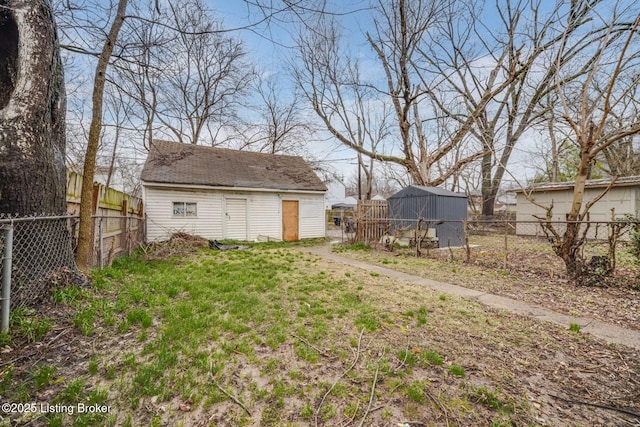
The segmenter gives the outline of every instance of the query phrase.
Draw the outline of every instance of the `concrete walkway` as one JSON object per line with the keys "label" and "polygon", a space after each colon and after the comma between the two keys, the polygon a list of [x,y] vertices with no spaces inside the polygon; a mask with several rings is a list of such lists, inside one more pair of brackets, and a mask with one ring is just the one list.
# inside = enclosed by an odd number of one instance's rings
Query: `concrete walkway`
{"label": "concrete walkway", "polygon": [[570,316],[553,311],[538,305],[527,303],[513,299],[424,278],[341,256],[331,252],[329,245],[314,247],[302,247],[298,249],[332,261],[348,265],[385,276],[421,286],[426,286],[444,294],[468,298],[479,302],[487,306],[504,310],[539,320],[544,320],[566,328],[572,323],[580,325],[580,331],[612,343],[620,344],[640,350],[640,331],[631,330],[590,318]]}

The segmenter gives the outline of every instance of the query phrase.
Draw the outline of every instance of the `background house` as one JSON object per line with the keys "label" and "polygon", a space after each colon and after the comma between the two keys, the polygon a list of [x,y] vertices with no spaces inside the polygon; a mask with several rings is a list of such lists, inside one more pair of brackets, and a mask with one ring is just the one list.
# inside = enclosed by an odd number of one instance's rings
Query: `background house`
{"label": "background house", "polygon": [[158,241],[167,239],[172,234],[179,231],[196,234],[209,239],[225,239],[248,240],[267,239],[294,241],[299,239],[325,236],[324,198],[326,187],[305,161],[300,157],[276,155],[209,147],[155,140],[153,144],[142,172],[143,196],[147,218],[147,241]]}
{"label": "background house", "polygon": [[346,187],[344,183],[339,180],[334,178],[326,184],[327,186],[327,191],[325,195],[325,209],[329,210],[333,204],[343,203],[346,196]]}
{"label": "background house", "polygon": [[464,222],[467,218],[467,196],[461,193],[457,193],[437,187],[410,185],[387,199],[387,215],[391,222],[392,229],[415,229],[419,218],[426,220],[420,227],[425,228],[435,228],[435,236],[439,247],[458,246],[465,243]]}
{"label": "background house", "polygon": [[[516,218],[518,222],[516,228],[516,233],[523,235],[543,235],[539,225],[525,222],[539,222],[536,217],[545,217],[546,211],[532,202],[531,198],[538,204],[549,207],[553,203],[552,220],[561,222],[566,221],[566,215],[570,209],[573,197],[574,183],[570,182],[562,182],[560,183],[548,183],[535,186],[531,188],[515,190],[517,201],[517,207]],[[629,214],[640,218],[640,176],[618,178],[608,192],[590,208],[589,220],[593,222],[606,222],[612,220],[612,216],[618,218]],[[583,206],[587,203],[599,197],[611,182],[609,179],[588,180],[585,189]]]}

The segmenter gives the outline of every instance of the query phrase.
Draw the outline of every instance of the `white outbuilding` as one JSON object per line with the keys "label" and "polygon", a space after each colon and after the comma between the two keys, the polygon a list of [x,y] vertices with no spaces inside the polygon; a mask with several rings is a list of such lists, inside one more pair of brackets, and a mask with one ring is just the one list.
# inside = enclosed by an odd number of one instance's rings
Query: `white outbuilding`
{"label": "white outbuilding", "polygon": [[[541,184],[525,189],[516,190],[517,206],[517,220],[516,233],[522,235],[529,235],[542,234],[540,227],[536,224],[539,217],[545,217],[546,212],[541,206],[548,207],[553,205],[552,214],[552,221],[562,222],[566,220],[566,215],[570,209],[573,198],[574,182],[558,182]],[[620,177],[612,185],[610,179],[589,180],[586,184],[584,193],[583,206],[592,201],[598,199],[589,210],[589,222],[606,222],[629,215],[640,218],[640,176]],[[603,197],[602,192],[609,188]]]}
{"label": "white outbuilding", "polygon": [[146,230],[147,241],[160,241],[168,239],[173,233],[182,232],[201,236],[208,239],[230,239],[246,241],[265,240],[278,240],[295,241],[299,239],[325,237],[324,199],[327,188],[307,163],[300,157],[251,152],[155,140],[152,145],[141,176],[143,189],[143,197],[147,221]]}

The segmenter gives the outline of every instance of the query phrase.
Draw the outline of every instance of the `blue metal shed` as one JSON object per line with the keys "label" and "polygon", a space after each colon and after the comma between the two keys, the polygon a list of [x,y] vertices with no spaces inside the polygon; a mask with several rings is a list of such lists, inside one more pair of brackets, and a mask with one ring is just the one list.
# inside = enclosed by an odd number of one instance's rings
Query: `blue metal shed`
{"label": "blue metal shed", "polygon": [[437,187],[410,185],[387,199],[388,218],[390,219],[392,230],[399,228],[410,229],[415,229],[418,219],[422,218],[427,223],[422,225],[423,228],[435,228],[439,247],[460,246],[465,242],[463,221],[467,219],[468,207],[467,195],[461,193],[457,193]]}

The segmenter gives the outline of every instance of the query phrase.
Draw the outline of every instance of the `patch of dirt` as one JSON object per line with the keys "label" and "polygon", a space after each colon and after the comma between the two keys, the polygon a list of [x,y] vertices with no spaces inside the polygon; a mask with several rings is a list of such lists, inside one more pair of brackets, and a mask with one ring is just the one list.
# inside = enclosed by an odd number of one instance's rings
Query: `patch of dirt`
{"label": "patch of dirt", "polygon": [[[112,354],[111,358],[116,364],[119,357],[127,351],[131,351],[141,346],[133,332],[115,336],[98,326],[92,336],[84,336],[74,324],[74,310],[67,306],[56,304],[49,298],[41,305],[27,315],[33,318],[45,318],[54,325],[39,342],[31,342],[20,336],[14,336],[11,344],[0,347],[0,380],[5,380],[8,373],[12,383],[18,387],[33,383],[33,374],[42,366],[55,367],[54,380],[51,384],[46,385],[35,391],[26,403],[47,403],[53,405],[70,381],[80,378],[85,378],[88,385],[94,384],[95,378],[88,372],[91,358],[102,353]],[[8,414],[0,412],[0,426],[8,425],[15,426],[45,426],[50,424],[41,418],[43,414],[14,413]],[[11,420],[11,424],[3,424],[3,420]],[[7,400],[0,396],[4,404]],[[110,393],[116,392],[110,389]]]}
{"label": "patch of dirt", "polygon": [[[500,279],[484,282],[469,280],[464,281],[464,286],[489,292],[542,306],[561,313],[593,318],[635,330],[640,329],[640,285],[630,275],[628,270],[618,269],[613,277],[603,278],[597,281],[597,285],[587,286],[570,281],[563,272],[564,266],[554,255],[542,255],[524,251],[514,251],[509,257],[505,276]],[[473,260],[471,264],[494,272],[501,269],[500,264],[483,260]]]}

